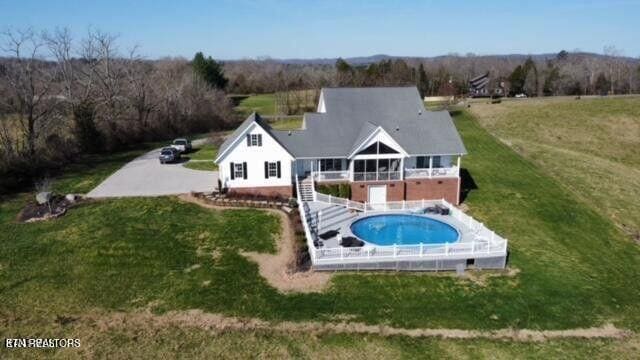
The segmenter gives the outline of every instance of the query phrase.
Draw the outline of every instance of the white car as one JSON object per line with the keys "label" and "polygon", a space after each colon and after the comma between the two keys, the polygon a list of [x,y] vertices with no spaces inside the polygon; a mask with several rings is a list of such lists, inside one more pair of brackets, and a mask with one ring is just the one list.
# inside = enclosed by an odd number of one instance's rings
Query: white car
{"label": "white car", "polygon": [[186,153],[191,151],[192,147],[191,142],[187,139],[181,138],[177,138],[179,139],[175,139],[171,145],[171,147],[177,150],[182,153]]}
{"label": "white car", "polygon": [[516,93],[515,98],[527,98],[527,95],[523,93],[519,93],[521,94],[517,94]]}

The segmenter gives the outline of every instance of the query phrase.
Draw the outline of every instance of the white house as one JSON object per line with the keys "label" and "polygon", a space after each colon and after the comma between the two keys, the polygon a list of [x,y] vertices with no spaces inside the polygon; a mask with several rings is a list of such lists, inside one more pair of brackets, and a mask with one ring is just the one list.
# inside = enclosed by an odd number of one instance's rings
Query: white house
{"label": "white house", "polygon": [[444,111],[427,111],[415,87],[325,88],[321,91],[317,112],[304,114],[302,130],[286,131],[272,129],[256,112],[248,117],[222,145],[215,161],[219,166],[219,177],[223,186],[231,192],[293,197],[296,177],[322,183],[350,183],[352,199],[357,201],[380,202],[384,201],[445,199],[452,203],[459,204],[460,186],[460,161],[466,150],[448,112]]}

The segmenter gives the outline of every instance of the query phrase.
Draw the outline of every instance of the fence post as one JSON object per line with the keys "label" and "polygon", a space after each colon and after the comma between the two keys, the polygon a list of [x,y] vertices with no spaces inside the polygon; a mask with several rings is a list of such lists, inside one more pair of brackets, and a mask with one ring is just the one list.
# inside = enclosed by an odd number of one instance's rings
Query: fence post
{"label": "fence post", "polygon": [[475,238],[472,242],[472,249],[471,253],[474,254],[475,252]]}
{"label": "fence post", "polygon": [[367,201],[364,201],[364,207],[363,211],[366,215],[367,209]]}
{"label": "fence post", "polygon": [[397,256],[397,244],[394,244],[394,258],[398,257]]}
{"label": "fence post", "polygon": [[420,257],[424,256],[423,255],[423,244],[421,241],[420,246]]}
{"label": "fence post", "polygon": [[340,259],[343,260],[344,256],[344,249],[342,246],[340,249]]}
{"label": "fence post", "polygon": [[449,248],[448,243],[445,243],[445,255],[448,256],[449,252]]}

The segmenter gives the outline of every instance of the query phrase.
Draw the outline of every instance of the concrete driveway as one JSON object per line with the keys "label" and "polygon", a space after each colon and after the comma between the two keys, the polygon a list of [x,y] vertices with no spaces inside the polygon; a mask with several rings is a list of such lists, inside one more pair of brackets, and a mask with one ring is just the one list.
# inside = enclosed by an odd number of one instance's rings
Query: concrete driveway
{"label": "concrete driveway", "polygon": [[158,158],[161,149],[156,149],[131,161],[113,174],[86,195],[90,197],[96,198],[111,197],[142,196],[157,196],[188,193],[192,191],[201,192],[211,191],[217,187],[218,171],[204,171],[187,169],[180,164],[160,164]]}

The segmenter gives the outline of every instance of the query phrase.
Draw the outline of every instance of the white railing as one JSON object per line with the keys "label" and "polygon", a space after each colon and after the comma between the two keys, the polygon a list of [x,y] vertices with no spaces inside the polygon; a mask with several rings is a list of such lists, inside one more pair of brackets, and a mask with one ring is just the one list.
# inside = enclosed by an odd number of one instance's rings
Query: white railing
{"label": "white railing", "polygon": [[451,167],[436,168],[410,169],[405,169],[405,178],[409,179],[414,178],[419,178],[442,177],[455,177],[459,176],[459,170],[457,166]]}
{"label": "white railing", "polygon": [[[444,199],[436,200],[400,201],[376,204],[359,202],[320,193],[314,192],[314,200],[342,206],[364,212],[373,211],[399,211],[425,208],[437,204],[447,208],[451,217],[464,224],[473,237],[472,241],[447,244],[430,244],[379,246],[369,246],[354,248],[337,247],[333,248],[315,248],[314,241],[318,235],[311,230],[311,223],[314,218],[305,202],[300,202],[299,209],[306,237],[310,255],[313,264],[338,264],[352,262],[373,262],[381,260],[398,259],[435,259],[477,257],[506,256],[508,241],[487,228],[484,224],[479,222],[463,212]],[[300,199],[298,179],[296,177],[296,187]],[[316,214],[316,227],[318,219]]]}
{"label": "white railing", "polygon": [[315,201],[322,202],[330,204],[344,206],[347,208],[356,210],[361,211],[365,211],[365,204],[360,202],[354,201],[348,199],[337,197],[330,195],[314,192],[314,197]]}
{"label": "white railing", "polygon": [[311,231],[310,227],[309,218],[310,212],[308,206],[305,202],[301,200],[300,187],[299,181],[297,175],[295,179],[296,185],[296,189],[298,201],[298,210],[300,215],[304,230],[308,249],[311,259],[313,259],[317,257],[314,241],[317,237],[317,232],[314,237]]}
{"label": "white railing", "polygon": [[395,259],[399,260],[418,259],[433,259],[500,256],[505,256],[507,247],[507,241],[503,239],[500,241],[474,240],[469,242],[446,244],[393,245],[391,246],[368,246],[357,248],[324,248],[316,249],[312,255],[312,262],[315,264],[336,264],[352,262],[374,261]]}
{"label": "white railing", "polygon": [[343,170],[345,171],[325,171],[315,172],[314,175],[316,180],[319,181],[334,181],[349,180],[350,178],[350,174],[348,170]]}
{"label": "white railing", "polygon": [[401,180],[401,171],[380,171],[378,172],[354,172],[354,181],[378,181],[397,180]]}
{"label": "white railing", "polygon": [[395,201],[379,203],[372,203],[364,202],[364,212],[375,211],[395,211],[410,210],[421,209],[426,207],[435,205],[439,201],[423,200],[407,201],[406,200],[400,201]]}

